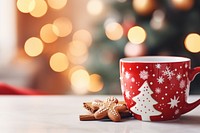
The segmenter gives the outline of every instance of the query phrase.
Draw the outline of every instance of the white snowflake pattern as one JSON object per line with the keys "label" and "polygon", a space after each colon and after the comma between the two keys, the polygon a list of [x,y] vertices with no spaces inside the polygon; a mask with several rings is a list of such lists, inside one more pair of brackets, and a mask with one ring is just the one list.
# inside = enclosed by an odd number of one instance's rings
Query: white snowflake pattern
{"label": "white snowflake pattern", "polygon": [[129,99],[130,99],[130,91],[126,91],[125,94],[126,98]]}
{"label": "white snowflake pattern", "polygon": [[158,79],[157,77],[157,81],[159,84],[163,84],[164,80],[165,79],[161,76],[160,75]]}
{"label": "white snowflake pattern", "polygon": [[155,89],[155,93],[160,94],[161,93],[161,89],[159,87]]}
{"label": "white snowflake pattern", "polygon": [[170,102],[167,104],[170,104],[170,108],[174,108],[175,106],[178,107],[178,103],[180,102],[179,99],[179,97],[176,98],[176,96],[174,96],[174,99],[170,98]]}
{"label": "white snowflake pattern", "polygon": [[179,81],[182,77],[183,76],[179,73],[178,75],[177,73],[176,79]]}
{"label": "white snowflake pattern", "polygon": [[145,80],[148,79],[149,74],[147,73],[149,72],[144,70],[139,72],[141,73],[139,74],[141,79]]}
{"label": "white snowflake pattern", "polygon": [[125,72],[125,76],[127,80],[128,79],[130,78],[130,74],[127,72]]}
{"label": "white snowflake pattern", "polygon": [[135,82],[135,78],[133,76],[131,79],[131,82]]}
{"label": "white snowflake pattern", "polygon": [[160,69],[161,68],[161,64],[157,64],[155,65],[157,69]]}
{"label": "white snowflake pattern", "polygon": [[186,85],[186,84],[185,80],[181,80],[180,83],[180,88],[183,89]]}
{"label": "white snowflake pattern", "polygon": [[187,62],[185,65],[185,68],[189,67],[188,66]]}
{"label": "white snowflake pattern", "polygon": [[166,70],[162,71],[164,76],[168,76],[167,77],[170,81],[174,75],[175,75],[173,71],[174,70],[170,70],[170,67],[166,67]]}

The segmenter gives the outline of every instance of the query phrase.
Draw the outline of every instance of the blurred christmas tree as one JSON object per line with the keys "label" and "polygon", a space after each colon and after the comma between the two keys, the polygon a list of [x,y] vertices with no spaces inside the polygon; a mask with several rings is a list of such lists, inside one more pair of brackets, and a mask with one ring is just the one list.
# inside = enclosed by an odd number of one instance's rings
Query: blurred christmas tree
{"label": "blurred christmas tree", "polygon": [[[148,55],[164,55],[183,56],[191,58],[193,67],[200,65],[200,26],[200,1],[190,0],[118,0],[116,1],[109,2],[110,8],[105,19],[97,24],[94,36],[94,44],[90,49],[90,55],[89,60],[86,65],[88,70],[94,73],[98,73],[102,76],[104,84],[104,89],[99,93],[114,94],[120,94],[119,75],[119,59],[125,57],[130,57]],[[200,90],[197,89],[200,84],[200,76],[197,76],[195,81],[191,83],[192,93],[200,93]]]}

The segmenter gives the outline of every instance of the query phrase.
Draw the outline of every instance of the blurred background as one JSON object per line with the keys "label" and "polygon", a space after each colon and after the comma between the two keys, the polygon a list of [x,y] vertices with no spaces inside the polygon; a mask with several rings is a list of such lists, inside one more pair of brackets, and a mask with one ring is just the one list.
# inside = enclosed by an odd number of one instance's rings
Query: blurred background
{"label": "blurred background", "polygon": [[[192,67],[200,66],[200,1],[196,0],[5,0],[7,1],[0,0],[0,82],[2,82],[17,87],[30,88],[31,90],[44,92],[48,94],[75,94],[79,95],[90,94],[121,94],[119,79],[119,59],[125,57],[132,57],[150,55],[164,55],[183,56],[191,58],[192,62]],[[191,94],[200,94],[200,76],[199,74],[191,84]]]}

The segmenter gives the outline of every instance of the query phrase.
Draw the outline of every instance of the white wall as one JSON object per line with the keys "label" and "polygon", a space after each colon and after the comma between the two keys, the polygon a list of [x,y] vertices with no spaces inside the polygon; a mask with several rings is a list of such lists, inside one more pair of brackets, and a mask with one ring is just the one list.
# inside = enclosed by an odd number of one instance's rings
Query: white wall
{"label": "white wall", "polygon": [[3,66],[8,65],[10,61],[11,61],[13,57],[16,53],[16,1],[14,0],[0,0],[0,67]]}

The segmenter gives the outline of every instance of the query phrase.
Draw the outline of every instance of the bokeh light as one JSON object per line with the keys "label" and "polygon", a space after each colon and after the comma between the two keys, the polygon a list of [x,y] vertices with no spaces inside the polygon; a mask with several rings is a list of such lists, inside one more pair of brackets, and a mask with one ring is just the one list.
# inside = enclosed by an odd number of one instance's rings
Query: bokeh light
{"label": "bokeh light", "polygon": [[193,53],[195,53],[200,52],[200,35],[196,33],[192,33],[188,34],[184,41],[185,46],[187,50]]}
{"label": "bokeh light", "polygon": [[70,80],[73,73],[76,71],[81,69],[82,71],[82,69],[85,70],[84,66],[80,65],[75,65],[72,67],[70,67],[68,72],[67,73],[68,79]]}
{"label": "bokeh light", "polygon": [[70,42],[69,45],[69,51],[71,55],[79,57],[82,56],[88,52],[88,50],[87,45],[86,45],[82,42],[74,40],[75,41]]}
{"label": "bokeh light", "polygon": [[161,10],[157,10],[153,12],[153,16],[150,22],[150,25],[153,29],[157,30],[161,29],[164,25],[165,13]]}
{"label": "bokeh light", "polygon": [[177,9],[186,11],[191,9],[193,6],[195,2],[194,0],[171,0],[172,5]]}
{"label": "bokeh light", "polygon": [[42,0],[34,0],[35,1],[35,5],[34,9],[29,13],[34,17],[41,17],[45,15],[48,9],[48,7],[46,1]]}
{"label": "bokeh light", "polygon": [[61,18],[57,18],[53,23],[53,24],[55,27],[53,29],[54,33],[58,36],[61,37],[65,37],[71,33],[72,31],[72,24],[70,20],[68,18],[64,17],[59,17]]}
{"label": "bokeh light", "polygon": [[62,53],[59,52],[54,54],[50,57],[49,65],[50,63],[50,66],[52,69],[53,70],[56,72],[61,72],[65,71],[68,67],[69,63],[66,55]]}
{"label": "bokeh light", "polygon": [[43,26],[40,31],[40,36],[43,41],[47,43],[51,43],[57,40],[58,37],[57,36],[55,33],[56,29],[58,34],[58,30],[57,27],[52,24],[47,24]]}
{"label": "bokeh light", "polygon": [[88,56],[88,48],[86,44],[82,42],[75,40],[74,40],[68,44],[69,48],[68,46],[67,52],[69,59],[72,64],[83,64],[86,60],[87,62]]}
{"label": "bokeh light", "polygon": [[30,38],[25,42],[24,49],[27,55],[28,55],[32,57],[33,57],[37,56],[41,54],[43,50],[43,46],[44,47],[42,42],[39,38],[33,37]]}
{"label": "bokeh light", "polygon": [[67,3],[67,0],[47,0],[48,3],[51,8],[56,9],[60,9],[64,7]]}
{"label": "bokeh light", "polygon": [[165,15],[164,11],[160,10],[155,10],[153,13],[153,18],[156,19],[154,20],[159,22],[164,20],[165,16]]}
{"label": "bokeh light", "polygon": [[79,94],[86,94],[88,91],[89,86],[90,82],[90,78],[89,74],[86,70],[82,69],[80,69],[75,71],[74,71],[71,76],[70,81],[71,81],[72,89],[74,92],[74,93]]}
{"label": "bokeh light", "polygon": [[130,30],[129,28],[128,34],[128,38],[131,43],[135,44],[139,44],[144,42],[146,38],[146,33],[144,29],[142,27],[138,26],[136,26],[132,27]]}
{"label": "bokeh light", "polygon": [[92,43],[92,36],[90,32],[86,30],[83,29],[81,30],[76,31],[73,35],[73,40],[77,40],[82,42],[86,44],[88,46],[90,46]]}
{"label": "bokeh light", "polygon": [[156,7],[157,3],[157,1],[155,0],[132,0],[132,5],[134,9],[138,14],[146,16],[144,15],[148,15],[152,13]]}
{"label": "bokeh light", "polygon": [[70,63],[77,65],[80,65],[84,63],[88,60],[88,55],[89,57],[88,53],[84,54],[83,56],[79,56],[78,58],[78,56],[74,56],[70,54],[68,54],[69,59]]}
{"label": "bokeh light", "polygon": [[100,75],[96,74],[92,74],[91,76],[90,74],[90,84],[88,90],[88,91],[93,92],[98,92],[102,90],[104,85],[102,81],[102,79]]}
{"label": "bokeh light", "polygon": [[123,29],[121,25],[119,23],[115,22],[112,22],[105,25],[105,30],[106,36],[111,40],[115,40],[113,41],[117,40],[121,39],[121,38],[123,34]]}
{"label": "bokeh light", "polygon": [[35,0],[17,0],[17,6],[18,10],[24,13],[28,13],[32,11],[35,7]]}
{"label": "bokeh light", "polygon": [[129,42],[125,45],[124,50],[125,56],[130,57],[141,56],[145,55],[146,49],[145,45],[143,44],[133,44],[130,42]]}
{"label": "bokeh light", "polygon": [[102,2],[102,0],[89,0],[87,4],[87,10],[89,14],[94,15],[98,15],[102,13],[104,6]]}

